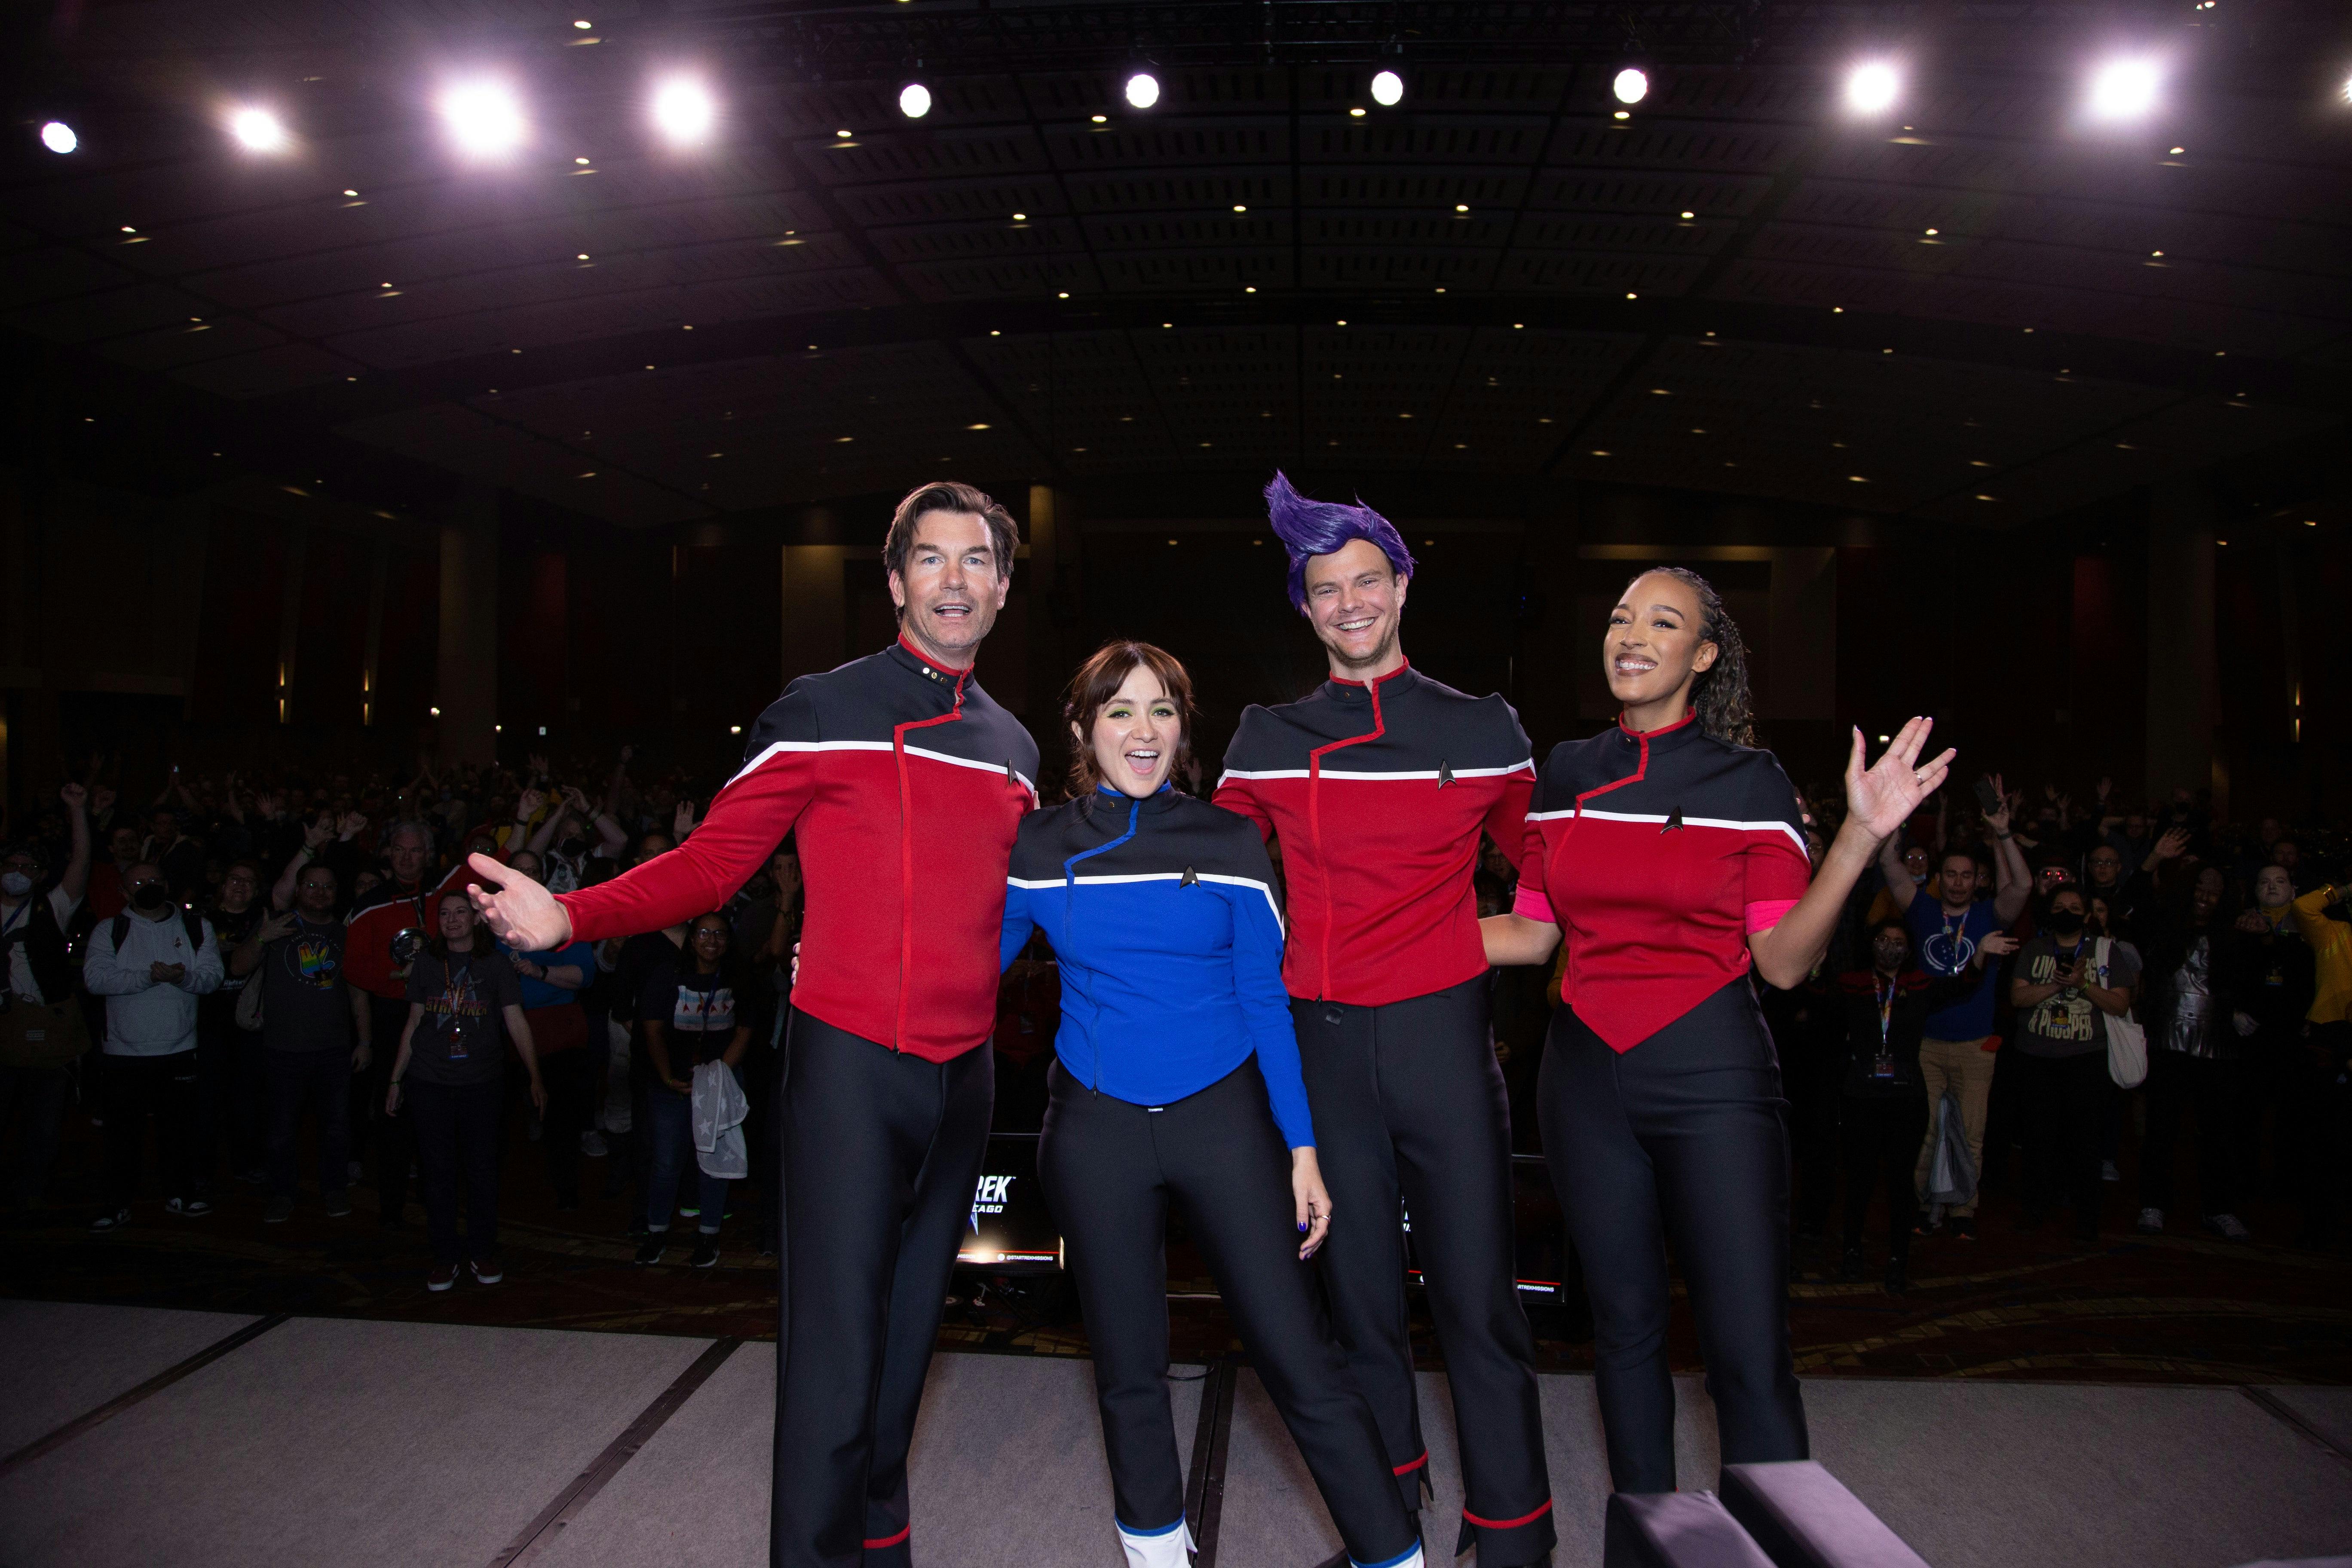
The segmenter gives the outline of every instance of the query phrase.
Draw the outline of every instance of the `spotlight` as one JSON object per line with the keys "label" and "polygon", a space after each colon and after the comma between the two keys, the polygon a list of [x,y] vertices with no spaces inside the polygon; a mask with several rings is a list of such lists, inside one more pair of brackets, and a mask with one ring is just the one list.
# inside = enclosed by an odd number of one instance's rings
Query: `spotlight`
{"label": "spotlight", "polygon": [[282,122],[268,110],[257,107],[247,107],[234,111],[229,117],[228,128],[234,139],[247,150],[259,153],[272,153],[281,151],[289,145],[290,139]]}
{"label": "spotlight", "polygon": [[674,144],[691,144],[706,140],[716,120],[717,105],[708,90],[695,80],[676,78],[658,86],[652,100],[651,115],[657,129]]}
{"label": "spotlight", "polygon": [[1124,85],[1124,95],[1127,102],[1136,110],[1148,110],[1157,104],[1160,95],[1160,85],[1156,76],[1146,70],[1139,70],[1129,76]]}
{"label": "spotlight", "polygon": [[54,153],[68,154],[77,151],[79,140],[71,126],[61,121],[50,121],[40,126],[39,136],[44,146]]}
{"label": "spotlight", "polygon": [[929,113],[933,104],[932,94],[926,85],[919,82],[910,82],[902,87],[898,100],[902,114],[908,119],[921,119]]}
{"label": "spotlight", "polygon": [[528,137],[528,126],[520,102],[507,87],[495,81],[479,80],[451,87],[442,97],[439,107],[448,132],[461,152],[474,157],[499,157],[517,149]]}
{"label": "spotlight", "polygon": [[1612,91],[1617,100],[1629,105],[1642,101],[1649,93],[1650,82],[1646,71],[1636,66],[1627,66],[1618,72],[1612,81]]}
{"label": "spotlight", "polygon": [[1404,84],[1400,75],[1394,71],[1383,69],[1372,78],[1370,88],[1370,93],[1375,101],[1384,107],[1393,107],[1400,103],[1404,94]]}
{"label": "spotlight", "polygon": [[2109,61],[2095,71],[2089,85],[2088,110],[2095,118],[2108,121],[2132,120],[2149,112],[2156,105],[2164,75],[2160,64],[2152,58],[2142,57]]}
{"label": "spotlight", "polygon": [[1901,79],[1894,66],[1882,62],[1872,62],[1856,67],[1848,74],[1845,89],[1846,106],[1854,112],[1868,114],[1883,112],[1893,106],[1900,91]]}

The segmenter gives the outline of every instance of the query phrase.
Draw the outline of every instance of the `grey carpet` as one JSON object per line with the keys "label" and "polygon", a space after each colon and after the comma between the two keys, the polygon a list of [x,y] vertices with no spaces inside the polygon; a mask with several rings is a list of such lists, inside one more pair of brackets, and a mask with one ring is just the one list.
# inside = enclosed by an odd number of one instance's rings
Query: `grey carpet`
{"label": "grey carpet", "polygon": [[14,1568],[287,1564],[485,1564],[706,1347],[699,1340],[298,1318],[0,1482],[0,1561]]}
{"label": "grey carpet", "polygon": [[89,1306],[7,1300],[0,1305],[0,1456],[5,1456],[98,1407],[257,1320],[253,1316],[128,1306]]}
{"label": "grey carpet", "polygon": [[2269,1385],[2262,1392],[2285,1405],[2347,1456],[2352,1456],[2352,1388],[2280,1385]]}
{"label": "grey carpet", "polygon": [[[1088,1361],[965,1354],[934,1358],[910,1462],[915,1556],[925,1568],[1117,1568],[1120,1562]],[[572,1522],[541,1560],[550,1568],[613,1568],[646,1563],[691,1562],[698,1568],[755,1568],[766,1563],[775,1364],[773,1345],[749,1343],[736,1352]],[[1183,1380],[1171,1384],[1179,1461],[1189,1462],[1202,1384]]]}

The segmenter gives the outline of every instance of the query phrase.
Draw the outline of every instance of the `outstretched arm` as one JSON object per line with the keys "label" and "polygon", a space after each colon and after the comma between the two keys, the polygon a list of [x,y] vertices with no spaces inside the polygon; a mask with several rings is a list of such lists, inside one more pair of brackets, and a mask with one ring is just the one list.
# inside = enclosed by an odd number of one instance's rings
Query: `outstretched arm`
{"label": "outstretched arm", "polygon": [[59,889],[78,904],[86,894],[91,858],[91,834],[86,809],[87,793],[83,785],[70,782],[60,790],[60,797],[68,807],[71,842],[69,858],[59,882]]}
{"label": "outstretched arm", "polygon": [[1906,912],[1918,890],[1903,861],[1901,851],[1901,835],[1899,831],[1886,836],[1878,846],[1876,859],[1890,899],[1898,912]]}
{"label": "outstretched arm", "polygon": [[2011,811],[2007,795],[2001,794],[2001,780],[1997,773],[1991,782],[2002,803],[1998,811],[1984,814],[1984,821],[1994,839],[1996,889],[1993,910],[2004,925],[2014,921],[2024,907],[2032,888],[2032,876],[2011,826]]}
{"label": "outstretched arm", "polygon": [[1787,990],[1802,983],[1823,956],[1848,895],[1885,839],[1944,782],[1955,752],[1949,749],[1924,764],[1918,760],[1933,729],[1933,720],[1916,716],[1905,725],[1876,765],[1864,769],[1865,748],[1861,730],[1854,729],[1845,778],[1848,816],[1802,896],[1770,929],[1752,933],[1748,940],[1758,974],[1768,984]]}

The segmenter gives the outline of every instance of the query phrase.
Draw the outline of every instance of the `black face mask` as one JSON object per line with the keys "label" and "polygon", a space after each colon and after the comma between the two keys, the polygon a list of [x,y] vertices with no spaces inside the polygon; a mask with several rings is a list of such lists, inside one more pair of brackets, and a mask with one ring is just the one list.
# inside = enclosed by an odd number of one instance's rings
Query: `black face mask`
{"label": "black face mask", "polygon": [[568,858],[576,858],[583,853],[587,847],[585,839],[575,836],[567,837],[558,845],[558,852]]}
{"label": "black face mask", "polygon": [[168,889],[160,883],[148,882],[142,884],[132,891],[131,900],[134,907],[143,911],[151,912],[163,909],[170,900]]}
{"label": "black face mask", "polygon": [[2060,909],[2049,911],[2045,916],[2042,923],[2054,935],[2070,938],[2082,931],[2085,923],[2084,916],[2080,912],[2069,910]]}
{"label": "black face mask", "polygon": [[1888,972],[1899,971],[1907,954],[1907,948],[1898,944],[1884,944],[1874,947],[1874,955],[1878,967]]}

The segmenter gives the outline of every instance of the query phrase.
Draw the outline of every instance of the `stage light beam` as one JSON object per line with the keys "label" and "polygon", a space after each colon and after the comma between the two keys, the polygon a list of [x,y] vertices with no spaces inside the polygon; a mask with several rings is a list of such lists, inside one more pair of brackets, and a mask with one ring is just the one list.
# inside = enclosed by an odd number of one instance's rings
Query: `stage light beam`
{"label": "stage light beam", "polygon": [[2155,109],[2164,79],[2160,63],[2152,58],[2141,57],[2111,60],[2095,69],[2089,85],[2087,105],[2093,118],[2116,122],[2140,118]]}
{"label": "stage light beam", "polygon": [[39,137],[42,143],[48,151],[60,155],[68,154],[76,151],[79,145],[79,138],[72,127],[64,121],[52,120],[44,123],[39,129]]}
{"label": "stage light beam", "polygon": [[1401,76],[1395,71],[1384,69],[1376,74],[1370,84],[1370,93],[1375,101],[1384,107],[1393,107],[1400,103],[1404,94],[1404,84]]}
{"label": "stage light beam", "polygon": [[1160,96],[1160,85],[1156,76],[1148,71],[1137,71],[1129,77],[1124,85],[1124,98],[1131,107],[1139,110],[1148,110],[1155,106]]}
{"label": "stage light beam", "polygon": [[1900,93],[1901,80],[1899,74],[1892,65],[1883,62],[1870,62],[1856,67],[1848,75],[1845,89],[1846,105],[1853,111],[1864,114],[1882,113],[1893,106]]}
{"label": "stage light beam", "polygon": [[1650,81],[1646,71],[1638,67],[1629,66],[1618,71],[1612,82],[1612,92],[1619,102],[1629,105],[1637,103],[1645,99],[1650,89]]}
{"label": "stage light beam", "polygon": [[476,158],[497,158],[514,152],[528,138],[528,125],[520,102],[508,87],[496,81],[478,80],[458,84],[445,91],[438,107],[452,139],[461,152]]}
{"label": "stage light beam", "polygon": [[700,82],[680,77],[664,82],[656,89],[650,111],[656,126],[671,143],[687,146],[707,141],[717,118],[717,104],[711,94]]}
{"label": "stage light beam", "polygon": [[234,110],[229,117],[228,127],[231,136],[247,151],[268,153],[283,151],[290,144],[290,138],[284,125],[274,113],[266,109],[249,106]]}
{"label": "stage light beam", "polygon": [[910,120],[921,119],[930,111],[933,104],[932,94],[925,84],[919,82],[910,82],[902,87],[898,100],[901,114]]}

